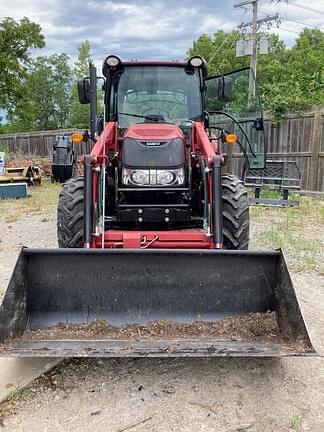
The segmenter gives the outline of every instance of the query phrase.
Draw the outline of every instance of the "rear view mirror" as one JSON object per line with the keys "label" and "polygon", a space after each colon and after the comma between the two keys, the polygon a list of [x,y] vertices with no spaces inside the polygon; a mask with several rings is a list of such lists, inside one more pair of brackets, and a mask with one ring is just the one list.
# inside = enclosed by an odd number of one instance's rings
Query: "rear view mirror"
{"label": "rear view mirror", "polygon": [[79,101],[82,104],[86,104],[90,103],[90,84],[89,79],[82,79],[84,80],[80,80],[77,82],[77,86]]}
{"label": "rear view mirror", "polygon": [[259,118],[256,118],[253,125],[254,127],[257,131],[261,131],[264,130],[263,119],[262,117],[257,117]]}
{"label": "rear view mirror", "polygon": [[232,101],[233,97],[232,98],[233,83],[232,78],[228,76],[222,76],[218,81],[218,97],[219,101],[225,102],[229,102]]}

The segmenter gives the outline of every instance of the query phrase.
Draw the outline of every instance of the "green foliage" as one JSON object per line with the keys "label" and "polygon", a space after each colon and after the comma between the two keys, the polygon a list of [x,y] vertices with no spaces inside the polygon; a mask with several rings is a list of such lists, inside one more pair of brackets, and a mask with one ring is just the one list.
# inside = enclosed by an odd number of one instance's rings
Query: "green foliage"
{"label": "green foliage", "polygon": [[290,424],[290,428],[295,430],[297,431],[301,430],[302,426],[302,419],[300,415],[296,414],[295,413],[292,417]]}
{"label": "green foliage", "polygon": [[71,103],[70,110],[70,127],[79,128],[88,128],[90,123],[89,110],[89,105],[81,105],[78,98],[77,85],[76,80],[80,80],[88,76],[89,76],[89,61],[91,61],[91,49],[89,41],[86,40],[79,45],[78,52],[79,50],[78,60],[75,62],[74,73],[75,80],[72,85]]}
{"label": "green foliage", "polygon": [[208,63],[208,69],[210,75],[229,72],[235,69],[239,69],[249,65],[249,61],[247,57],[236,58],[235,46],[240,34],[234,31],[230,33],[227,33],[221,30],[215,33],[213,37],[206,34],[201,35],[197,40],[193,42],[193,47],[188,50],[187,56],[190,57],[193,55],[198,54],[205,58]]}
{"label": "green foliage", "polygon": [[14,131],[44,130],[53,129],[59,129],[67,126],[70,108],[70,85],[72,73],[68,63],[69,61],[67,54],[54,54],[48,57],[44,56],[37,57],[31,65],[24,83],[24,96],[16,103],[14,108],[9,110],[8,117],[11,124],[8,129]]}
{"label": "green foliage", "polygon": [[[274,34],[269,35],[269,53],[265,55],[258,55],[257,74],[261,97],[265,111],[276,119],[279,120],[286,111],[293,110],[298,112],[311,107],[324,104],[324,33],[317,29],[309,29],[305,28],[299,36],[291,49],[286,48],[283,42]],[[248,66],[250,61],[250,57],[235,58],[235,46],[239,36],[238,32],[225,33],[224,31],[219,31],[212,36],[203,35],[198,38],[188,52],[188,56],[196,54],[202,55],[209,63],[209,74],[222,73]]]}
{"label": "green foliage", "polygon": [[91,60],[91,49],[90,42],[87,40],[83,41],[78,48],[78,59],[75,63],[74,73],[76,78],[78,79],[82,79],[89,75],[89,63]]}
{"label": "green foliage", "polygon": [[32,48],[41,48],[45,46],[45,42],[39,25],[32,22],[26,17],[16,23],[12,18],[6,17],[0,23],[0,50],[1,54],[0,59],[0,108],[7,108],[15,103],[19,99],[24,97],[24,87],[21,81],[26,77],[27,69],[31,60],[30,54]]}

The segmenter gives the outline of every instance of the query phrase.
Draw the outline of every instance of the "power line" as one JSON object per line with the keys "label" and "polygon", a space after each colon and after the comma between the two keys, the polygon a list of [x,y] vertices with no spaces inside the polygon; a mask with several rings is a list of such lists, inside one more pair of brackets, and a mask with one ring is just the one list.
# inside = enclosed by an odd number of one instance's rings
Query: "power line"
{"label": "power line", "polygon": [[240,34],[237,34],[235,38],[234,38],[232,43],[225,54],[224,57],[225,59],[227,56],[227,55],[234,46],[236,42],[240,36]]}
{"label": "power line", "polygon": [[[286,17],[280,17],[280,20],[283,21],[287,21],[297,23],[303,25],[307,27],[312,27],[318,29],[324,30],[324,27],[322,27],[299,21],[294,20]],[[266,12],[262,11],[259,12],[266,16],[267,14]]]}
{"label": "power line", "polygon": [[258,0],[246,0],[242,2],[234,5],[234,8],[240,8],[247,5],[252,5],[252,21],[249,23],[242,23],[237,27],[240,29],[246,27],[251,26],[252,53],[251,57],[250,66],[251,67],[253,71],[255,76],[256,76],[256,72],[257,50],[257,35],[258,25],[260,21],[260,19],[258,23]]}
{"label": "power line", "polygon": [[[268,15],[264,18],[260,19],[259,18],[256,22],[258,29],[261,25],[261,24],[269,22],[276,21],[278,22],[279,18],[279,14],[277,12],[276,14],[272,16],[265,14]],[[252,24],[252,22],[247,22],[249,23],[242,23],[237,27],[240,29],[251,26]]]}
{"label": "power line", "polygon": [[267,23],[269,29],[271,26],[273,21],[277,22],[277,26],[279,23],[279,14],[272,16],[269,15],[262,19],[258,19],[258,0],[246,0],[242,2],[234,5],[234,8],[236,8],[251,4],[253,6],[252,15],[252,22],[242,23],[238,26],[239,30],[247,27],[251,27],[251,31],[252,51],[250,66],[253,71],[256,77],[257,55],[257,33],[263,23]]}
{"label": "power line", "polygon": [[289,29],[283,28],[285,27],[280,27],[280,31],[281,30],[292,33],[297,34],[299,35],[300,33]]}
{"label": "power line", "polygon": [[316,13],[318,13],[324,15],[324,11],[323,11],[309,7],[309,6],[302,5],[293,1],[289,0],[287,0],[287,3],[299,8],[310,11]]}
{"label": "power line", "polygon": [[314,25],[299,21],[293,20],[288,18],[284,18],[281,20],[286,21],[297,23],[303,25],[307,27],[312,27],[317,29],[324,30],[324,27],[322,27]]}
{"label": "power line", "polygon": [[246,13],[246,8],[240,18],[233,27],[231,31],[228,34],[222,43],[217,49],[209,60],[209,63],[211,63],[213,59],[214,59],[216,55],[223,47],[229,38],[230,38],[231,34],[238,25],[241,20],[242,20]]}

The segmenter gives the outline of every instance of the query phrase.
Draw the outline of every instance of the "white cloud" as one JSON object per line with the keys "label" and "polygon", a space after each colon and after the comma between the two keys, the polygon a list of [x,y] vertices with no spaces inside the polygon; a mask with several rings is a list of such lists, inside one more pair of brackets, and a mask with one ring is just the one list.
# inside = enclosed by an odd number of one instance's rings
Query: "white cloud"
{"label": "white cloud", "polygon": [[[41,25],[47,44],[45,49],[36,51],[40,54],[50,54],[56,52],[66,52],[74,59],[77,55],[77,48],[84,39],[90,40],[94,57],[99,61],[112,52],[124,58],[183,58],[195,39],[203,33],[213,34],[219,30],[230,31],[243,20],[248,22],[251,18],[251,6],[241,9],[233,9],[233,5],[238,1],[210,0],[153,0],[149,2],[142,0],[91,0],[84,2],[77,0],[28,0],[16,0],[11,3],[6,0],[0,0],[0,19],[6,16],[10,16],[17,20],[25,16]],[[298,35],[291,32],[301,32],[303,25],[292,21],[300,21],[309,25],[324,27],[324,15],[301,9],[283,0],[279,2],[259,1],[260,17],[262,13],[274,14],[278,11],[283,19],[279,30],[273,27],[270,31],[278,33],[289,47]],[[305,6],[324,11],[323,0],[313,0],[311,4],[306,0],[293,0]]]}

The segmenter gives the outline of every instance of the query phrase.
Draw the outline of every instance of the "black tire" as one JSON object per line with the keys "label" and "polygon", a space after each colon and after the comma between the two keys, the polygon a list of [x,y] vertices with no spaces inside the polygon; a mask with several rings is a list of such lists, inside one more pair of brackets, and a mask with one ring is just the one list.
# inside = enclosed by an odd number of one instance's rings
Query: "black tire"
{"label": "black tire", "polygon": [[58,244],[60,248],[79,248],[83,247],[83,241],[84,199],[83,195],[84,183],[84,177],[73,177],[66,181],[62,188],[59,198],[58,204],[57,223]]}
{"label": "black tire", "polygon": [[222,178],[223,214],[223,225],[224,247],[225,249],[238,250],[248,249],[249,237],[249,203],[246,189],[243,184],[243,182],[234,175],[224,174]]}

